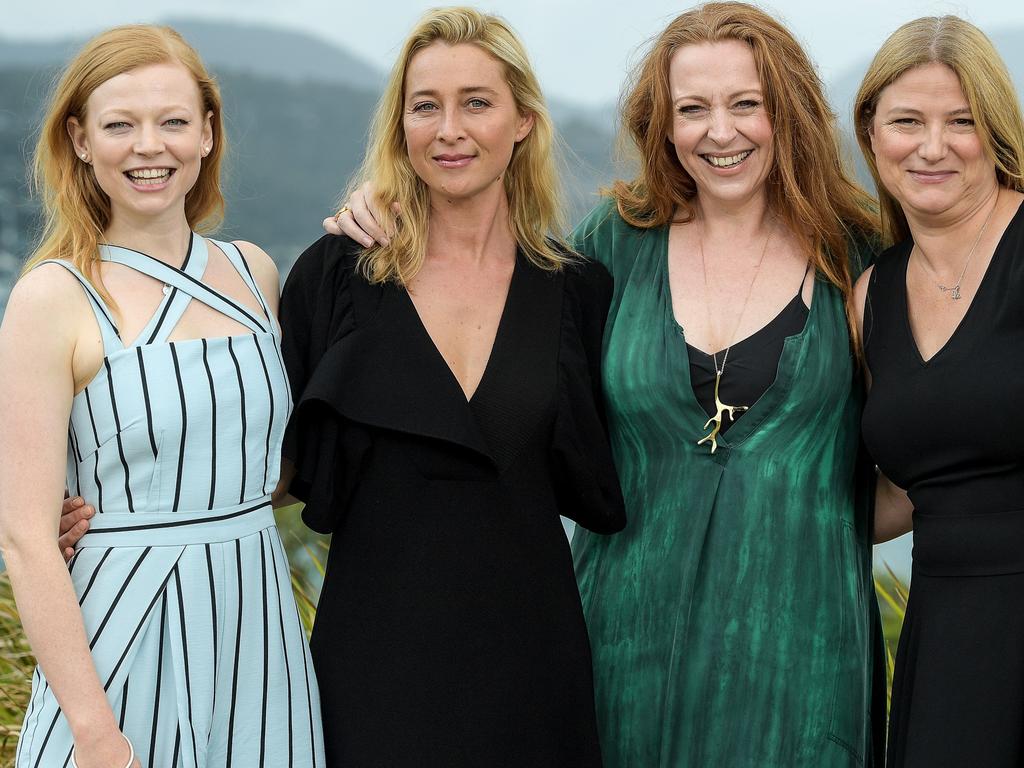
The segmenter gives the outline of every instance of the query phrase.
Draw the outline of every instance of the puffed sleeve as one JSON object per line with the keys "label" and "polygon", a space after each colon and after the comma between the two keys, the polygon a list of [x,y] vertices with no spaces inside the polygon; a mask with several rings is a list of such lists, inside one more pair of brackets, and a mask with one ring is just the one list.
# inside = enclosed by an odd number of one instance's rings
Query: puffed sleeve
{"label": "puffed sleeve", "polygon": [[617,532],[626,525],[624,504],[609,445],[604,414],[600,363],[604,326],[611,298],[612,282],[607,270],[596,262],[584,261],[567,268],[561,330],[562,334],[559,362],[559,404],[552,440],[553,476],[561,514],[592,531],[605,534]]}
{"label": "puffed sleeve", "polygon": [[350,287],[359,246],[347,238],[325,236],[308,248],[299,258],[288,275],[281,297],[282,350],[295,407],[286,430],[282,452],[295,465],[296,473],[289,490],[293,495],[306,503],[302,519],[312,530],[330,534],[349,497],[362,460],[369,445],[369,438],[364,430],[345,421],[331,405],[330,399],[319,394],[330,389],[332,379],[339,380],[329,368],[340,357],[333,351],[357,330]]}

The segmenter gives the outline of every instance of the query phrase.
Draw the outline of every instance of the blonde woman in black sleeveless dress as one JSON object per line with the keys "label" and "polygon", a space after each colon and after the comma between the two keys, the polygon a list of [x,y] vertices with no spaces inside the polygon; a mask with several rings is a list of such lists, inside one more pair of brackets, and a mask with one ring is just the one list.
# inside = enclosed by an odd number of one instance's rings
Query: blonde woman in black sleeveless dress
{"label": "blonde woman in black sleeveless dress", "polygon": [[914,529],[914,557],[911,596],[896,660],[887,762],[893,768],[1012,768],[1024,764],[1024,480],[1024,406],[1019,397],[1024,381],[1024,207],[1024,124],[1011,80],[995,49],[978,29],[955,17],[917,19],[898,30],[881,48],[864,79],[855,107],[859,141],[878,185],[883,225],[893,245],[859,281],[856,288],[871,390],[863,416],[864,438],[880,469],[874,538],[880,542]]}

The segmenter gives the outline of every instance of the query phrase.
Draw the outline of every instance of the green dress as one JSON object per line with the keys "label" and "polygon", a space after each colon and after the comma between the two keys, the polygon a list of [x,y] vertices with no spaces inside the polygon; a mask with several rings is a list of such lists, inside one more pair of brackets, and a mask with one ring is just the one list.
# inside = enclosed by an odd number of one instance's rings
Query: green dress
{"label": "green dress", "polygon": [[581,222],[574,235],[580,252],[605,264],[614,278],[614,295],[604,337],[603,379],[610,434],[627,508],[628,527],[613,537],[577,529],[572,546],[593,652],[597,710],[605,768],[845,768],[872,764],[870,721],[875,604],[870,571],[867,494],[858,491],[860,393],[840,293],[819,278],[803,332],[786,340],[775,382],[727,432],[714,455],[697,443],[707,419],[692,390],[685,341],[672,313],[667,270],[668,227],[643,230],[627,225],[607,200]]}

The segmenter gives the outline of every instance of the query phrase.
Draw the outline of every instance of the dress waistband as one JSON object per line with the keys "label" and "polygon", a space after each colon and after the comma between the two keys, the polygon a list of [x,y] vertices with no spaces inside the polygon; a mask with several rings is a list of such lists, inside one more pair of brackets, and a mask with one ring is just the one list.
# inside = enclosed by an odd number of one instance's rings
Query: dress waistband
{"label": "dress waistband", "polygon": [[932,576],[986,576],[1024,573],[1024,510],[949,515],[935,514],[916,509],[913,516],[914,533],[913,558],[913,571]]}
{"label": "dress waistband", "polygon": [[233,506],[201,511],[180,511],[172,513],[98,513],[91,519],[89,532],[77,543],[79,548],[88,547],[176,546],[225,542],[251,535],[276,524],[269,495],[261,499]]}

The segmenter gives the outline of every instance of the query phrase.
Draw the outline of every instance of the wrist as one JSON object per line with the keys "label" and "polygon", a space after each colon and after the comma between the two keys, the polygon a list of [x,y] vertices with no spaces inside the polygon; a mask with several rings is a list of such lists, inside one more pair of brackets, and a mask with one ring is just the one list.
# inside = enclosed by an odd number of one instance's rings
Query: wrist
{"label": "wrist", "polygon": [[109,707],[104,707],[105,712],[90,712],[79,718],[67,717],[75,744],[80,745],[85,748],[108,739],[120,738],[121,731]]}

